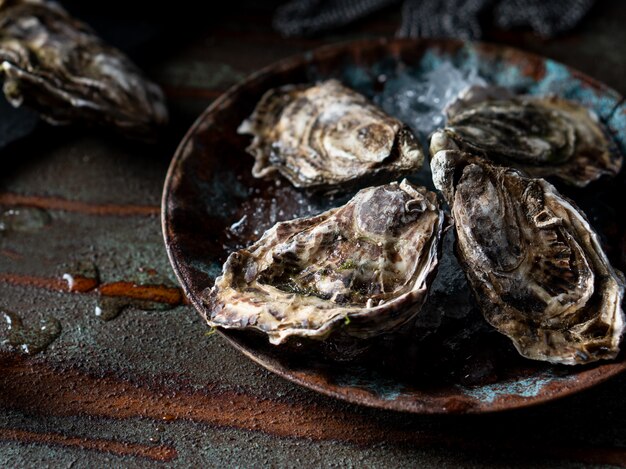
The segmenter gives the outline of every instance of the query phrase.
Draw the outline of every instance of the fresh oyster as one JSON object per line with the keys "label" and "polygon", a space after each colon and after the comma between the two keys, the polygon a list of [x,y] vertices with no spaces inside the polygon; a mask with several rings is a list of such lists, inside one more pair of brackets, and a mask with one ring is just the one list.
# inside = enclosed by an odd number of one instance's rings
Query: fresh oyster
{"label": "fresh oyster", "polygon": [[618,173],[622,164],[622,156],[613,141],[600,124],[597,116],[590,110],[574,102],[552,96],[548,97],[515,96],[503,88],[474,86],[470,88],[446,109],[448,121],[446,131],[462,149],[485,156],[497,163],[521,169],[534,177],[554,177],[576,186],[583,187],[604,175],[612,176]]}
{"label": "fresh oyster", "polygon": [[451,208],[457,235],[457,254],[485,318],[498,330],[509,337],[522,355],[529,358],[570,365],[587,363],[602,359],[612,359],[617,355],[624,326],[624,320],[621,305],[624,292],[623,276],[611,266],[599,243],[598,237],[580,210],[545,180],[529,178],[518,170],[494,165],[486,160],[459,150],[445,132],[435,132],[431,141],[433,179],[436,187],[442,191]]}
{"label": "fresh oyster", "polygon": [[206,292],[204,301],[211,311],[208,323],[213,326],[240,329],[255,329],[266,333],[272,343],[279,344],[294,336],[324,339],[337,330],[347,334],[341,337],[369,338],[392,330],[406,323],[420,310],[438,263],[438,251],[445,220],[444,213],[439,209],[435,194],[421,187],[413,186],[406,181],[361,190],[347,204],[315,216],[278,223],[270,229],[253,245],[230,255],[212,289]]}
{"label": "fresh oyster", "polygon": [[23,104],[36,110],[51,124],[67,124],[73,122],[94,123],[112,126],[129,135],[147,138],[152,137],[156,127],[167,123],[167,113],[162,92],[158,86],[146,79],[135,65],[118,50],[103,43],[87,25],[71,17],[55,2],[44,0],[0,0],[0,76],[4,77],[3,90],[9,102],[16,107]]}
{"label": "fresh oyster", "polygon": [[247,150],[256,158],[252,172],[255,177],[262,177],[278,171],[295,186],[301,188],[335,188],[339,184],[372,182],[383,177],[394,178],[417,171],[423,163],[424,155],[419,143],[410,130],[398,120],[387,115],[361,95],[346,87],[336,80],[330,80],[314,85],[289,85],[270,90],[265,94],[250,117],[240,125],[239,133],[254,135],[253,141]]}

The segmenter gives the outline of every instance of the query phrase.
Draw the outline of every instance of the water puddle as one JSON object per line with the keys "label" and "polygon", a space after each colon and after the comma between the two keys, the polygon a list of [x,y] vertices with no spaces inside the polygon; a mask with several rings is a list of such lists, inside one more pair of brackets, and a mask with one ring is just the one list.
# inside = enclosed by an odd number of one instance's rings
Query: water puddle
{"label": "water puddle", "polygon": [[5,322],[6,337],[2,342],[29,355],[34,355],[46,349],[61,334],[61,324],[57,319],[51,316],[46,317],[40,321],[39,325],[35,327],[29,327],[24,324],[22,318],[15,313],[3,310],[0,313],[3,317]]}
{"label": "water puddle", "polygon": [[163,311],[171,309],[183,302],[183,296],[179,287],[167,277],[150,268],[140,268],[132,280],[102,284],[97,288],[98,298],[95,308],[95,315],[106,322],[119,316],[124,310],[133,308],[145,311]]}
{"label": "water puddle", "polygon": [[171,309],[183,303],[184,298],[178,285],[154,269],[145,267],[139,268],[129,280],[102,283],[98,269],[92,261],[79,261],[67,267],[62,275],[62,279],[67,283],[67,290],[71,292],[89,293],[94,292],[97,297],[94,314],[105,322],[117,317],[126,309],[137,309],[145,311],[162,311]]}
{"label": "water puddle", "polygon": [[46,211],[42,209],[33,207],[23,207],[19,208],[13,208],[4,210],[0,210],[0,233],[5,232],[35,232],[45,227],[51,223],[52,219],[51,215]]}
{"label": "water puddle", "polygon": [[165,311],[174,308],[177,304],[165,303],[155,301],[138,299],[124,296],[120,297],[108,297],[100,294],[95,307],[95,315],[103,321],[109,321],[119,316],[124,310],[132,308],[147,311]]}

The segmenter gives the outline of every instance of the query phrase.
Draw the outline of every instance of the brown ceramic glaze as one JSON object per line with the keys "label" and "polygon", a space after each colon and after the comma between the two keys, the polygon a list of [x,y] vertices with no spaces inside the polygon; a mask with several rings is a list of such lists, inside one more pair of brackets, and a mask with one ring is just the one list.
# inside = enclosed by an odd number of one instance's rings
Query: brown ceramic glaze
{"label": "brown ceramic glaze", "polygon": [[[303,194],[281,179],[259,180],[251,176],[253,158],[244,151],[250,139],[235,132],[267,89],[290,83],[302,83],[333,77],[373,95],[381,91],[388,74],[403,67],[427,67],[439,57],[449,57],[457,64],[473,63],[489,81],[532,93],[554,92],[592,107],[610,129],[617,143],[624,149],[623,123],[612,114],[623,98],[600,83],[562,65],[515,49],[485,44],[471,44],[450,40],[378,40],[356,42],[322,48],[301,56],[281,61],[254,74],[222,95],[199,117],[182,141],[170,166],[164,189],[162,209],[164,237],[170,259],[186,295],[197,310],[204,316],[209,314],[201,300],[203,290],[210,287],[229,253],[251,243],[276,221],[319,211],[342,201]],[[477,413],[522,407],[547,401],[586,389],[626,369],[624,353],[615,361],[584,367],[553,366],[520,358],[508,342],[482,324],[480,315],[473,312],[466,317],[449,321],[418,343],[411,334],[381,341],[358,362],[338,363],[323,357],[270,345],[264,337],[238,332],[220,332],[234,347],[264,367],[292,381],[330,396],[369,406],[418,413]],[[617,267],[622,269],[624,229],[617,220],[626,219],[625,208],[609,207],[616,194],[623,193],[624,180],[622,176],[590,191],[567,191],[586,211],[605,241],[608,254]],[[612,216],[596,215],[596,209],[606,203]],[[452,344],[450,337],[461,337]]]}

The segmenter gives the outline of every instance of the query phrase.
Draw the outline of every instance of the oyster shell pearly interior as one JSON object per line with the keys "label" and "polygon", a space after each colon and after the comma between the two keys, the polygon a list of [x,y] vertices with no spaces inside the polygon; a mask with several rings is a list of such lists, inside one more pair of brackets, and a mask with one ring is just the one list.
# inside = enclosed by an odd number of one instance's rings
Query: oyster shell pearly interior
{"label": "oyster shell pearly interior", "polygon": [[496,163],[521,169],[533,177],[554,177],[572,185],[583,187],[603,176],[614,176],[621,170],[623,157],[594,112],[579,104],[559,97],[516,96],[504,88],[475,86],[469,88],[446,109],[448,121],[445,130],[460,148],[485,157]]}
{"label": "oyster shell pearly interior", "polygon": [[624,327],[622,304],[624,289],[623,275],[611,266],[599,242],[597,235],[581,211],[545,180],[528,177],[518,170],[499,166],[460,150],[445,132],[436,132],[431,141],[433,179],[436,187],[442,191],[451,209],[457,237],[457,255],[484,316],[489,323],[512,340],[518,351],[527,358],[569,365],[580,364],[616,357]]}
{"label": "oyster shell pearly interior", "polygon": [[106,44],[85,24],[71,17],[58,3],[47,0],[0,0],[0,74],[4,79],[3,90],[9,102],[16,107],[23,104],[39,112],[46,121],[56,125],[77,122],[110,126],[127,135],[150,140],[155,139],[155,131],[167,122],[168,118],[163,93],[157,85],[147,80],[136,66],[120,51]]}
{"label": "oyster shell pearly interior", "polygon": [[391,331],[407,322],[420,311],[438,264],[438,255],[445,219],[443,211],[439,209],[435,194],[421,187],[415,187],[406,181],[362,189],[347,204],[315,216],[277,223],[254,244],[230,255],[212,289],[206,291],[204,300],[211,312],[207,320],[211,326],[239,329],[253,329],[264,332],[272,343],[279,344],[291,337],[327,338],[334,330],[353,337],[368,338]]}
{"label": "oyster shell pearly interior", "polygon": [[360,94],[344,86],[338,80],[329,80],[313,85],[289,85],[270,90],[263,96],[250,117],[243,122],[239,128],[240,133],[253,135],[253,141],[247,150],[254,156],[255,162],[252,172],[255,177],[264,177],[277,171],[289,180],[295,187],[315,189],[337,189],[339,184],[372,183],[384,177],[392,179],[415,172],[420,169],[424,159],[424,153],[417,139],[409,129],[398,120],[386,114]]}

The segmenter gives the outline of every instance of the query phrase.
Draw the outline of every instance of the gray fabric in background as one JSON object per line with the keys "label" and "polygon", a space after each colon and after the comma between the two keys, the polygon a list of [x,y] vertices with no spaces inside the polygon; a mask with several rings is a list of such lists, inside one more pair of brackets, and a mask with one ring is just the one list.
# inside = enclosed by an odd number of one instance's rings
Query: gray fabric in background
{"label": "gray fabric in background", "polygon": [[402,4],[402,23],[396,35],[403,37],[453,37],[471,39],[482,38],[484,29],[493,26],[502,29],[528,28],[545,37],[555,36],[574,28],[593,6],[596,0],[394,0],[292,0],[276,9],[273,24],[275,29],[285,36],[309,36],[319,32],[328,31],[356,21],[384,8]]}
{"label": "gray fabric in background", "polygon": [[340,27],[367,16],[390,5],[400,4],[400,0],[292,0],[278,8],[275,13],[273,21],[274,28],[285,36],[306,36]]}
{"label": "gray fabric in background", "polygon": [[497,26],[504,29],[510,29],[520,27],[529,27],[541,35],[549,37],[563,33],[575,27],[589,11],[596,0],[507,0],[498,2],[494,11],[494,18]]}

